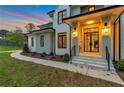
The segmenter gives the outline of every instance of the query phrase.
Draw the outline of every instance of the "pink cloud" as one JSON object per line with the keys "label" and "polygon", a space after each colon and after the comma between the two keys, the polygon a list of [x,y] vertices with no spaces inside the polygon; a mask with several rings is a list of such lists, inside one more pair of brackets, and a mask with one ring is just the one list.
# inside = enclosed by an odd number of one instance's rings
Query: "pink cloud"
{"label": "pink cloud", "polygon": [[41,17],[34,15],[21,14],[13,11],[6,11],[0,10],[1,13],[12,15],[22,18],[26,19],[27,20],[33,20],[35,22],[40,24],[49,22],[50,19],[48,18],[44,19]]}
{"label": "pink cloud", "polygon": [[0,30],[1,28],[5,28],[16,29],[14,28],[19,27],[23,30],[26,30],[25,27],[27,24],[27,23],[31,23],[29,22],[36,24],[34,25],[39,25],[49,22],[50,18],[48,17],[47,19],[45,16],[46,19],[43,18],[38,16],[32,15],[22,14],[12,11],[6,11],[0,10],[0,13],[8,14],[14,16],[20,17],[22,19],[8,20],[4,20],[0,21]]}

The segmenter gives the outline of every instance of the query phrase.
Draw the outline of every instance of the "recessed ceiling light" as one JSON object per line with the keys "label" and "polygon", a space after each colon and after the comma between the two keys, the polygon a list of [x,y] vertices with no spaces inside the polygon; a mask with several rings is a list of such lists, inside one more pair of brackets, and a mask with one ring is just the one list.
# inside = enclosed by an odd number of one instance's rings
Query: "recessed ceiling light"
{"label": "recessed ceiling light", "polygon": [[86,22],[87,24],[91,24],[95,22],[92,20]]}

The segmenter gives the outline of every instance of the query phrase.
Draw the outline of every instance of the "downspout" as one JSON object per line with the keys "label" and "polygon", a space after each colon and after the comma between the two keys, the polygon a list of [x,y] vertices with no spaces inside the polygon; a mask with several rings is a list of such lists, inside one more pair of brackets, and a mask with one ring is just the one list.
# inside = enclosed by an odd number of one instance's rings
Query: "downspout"
{"label": "downspout", "polygon": [[56,50],[55,52],[56,48],[56,41],[55,37],[56,37],[55,29],[53,29],[54,31],[54,37],[53,35],[54,41],[54,55],[56,55]]}
{"label": "downspout", "polygon": [[121,23],[120,25],[121,19],[119,17],[119,61],[121,58]]}
{"label": "downspout", "polygon": [[[68,23],[70,30],[70,58],[71,56],[71,43],[72,45],[71,40],[71,27]],[[71,15],[71,5],[69,5],[70,9],[70,17]]]}

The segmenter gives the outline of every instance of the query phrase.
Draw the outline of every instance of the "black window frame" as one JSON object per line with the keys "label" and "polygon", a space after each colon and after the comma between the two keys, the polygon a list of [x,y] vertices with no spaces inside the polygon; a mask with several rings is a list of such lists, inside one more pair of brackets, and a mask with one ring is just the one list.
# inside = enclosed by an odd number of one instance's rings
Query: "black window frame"
{"label": "black window frame", "polygon": [[[40,38],[40,47],[44,47],[44,39],[44,35],[41,35]],[[41,40],[42,38],[43,40]],[[42,42],[41,43],[41,41],[42,41]]]}
{"label": "black window frame", "polygon": [[[67,10],[65,9],[64,10],[58,12],[58,24],[62,24],[63,23],[63,18],[66,18],[67,17]],[[66,12],[66,17],[63,16],[64,12]],[[63,17],[60,19],[60,12],[62,16],[61,17]],[[61,20],[61,21],[60,21]]]}
{"label": "black window frame", "polygon": [[31,37],[31,45],[33,48],[34,44],[34,37]]}
{"label": "black window frame", "polygon": [[[62,33],[58,33],[58,48],[67,48],[67,32],[60,32]],[[59,41],[60,43],[59,39],[61,36],[62,40],[61,41],[62,45],[60,47],[59,43],[60,45]],[[65,45],[64,47],[64,36],[66,38]]]}

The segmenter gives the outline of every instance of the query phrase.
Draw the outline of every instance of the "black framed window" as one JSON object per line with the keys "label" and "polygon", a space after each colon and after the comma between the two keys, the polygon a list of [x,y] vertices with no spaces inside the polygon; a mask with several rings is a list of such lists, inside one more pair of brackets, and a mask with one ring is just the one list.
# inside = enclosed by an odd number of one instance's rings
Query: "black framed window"
{"label": "black framed window", "polygon": [[41,35],[40,38],[40,46],[43,47],[44,47],[44,35]]}
{"label": "black framed window", "polygon": [[58,33],[58,48],[66,48],[67,44],[67,38],[66,40],[67,35],[66,37],[66,32],[62,32],[64,33]]}
{"label": "black framed window", "polygon": [[63,23],[62,19],[67,17],[67,10],[63,10],[63,11],[58,12],[58,24],[59,24]]}
{"label": "black framed window", "polygon": [[88,9],[89,13],[90,12],[95,10],[95,6],[89,6]]}
{"label": "black framed window", "polygon": [[34,38],[32,36],[31,41],[32,48],[34,45]]}

